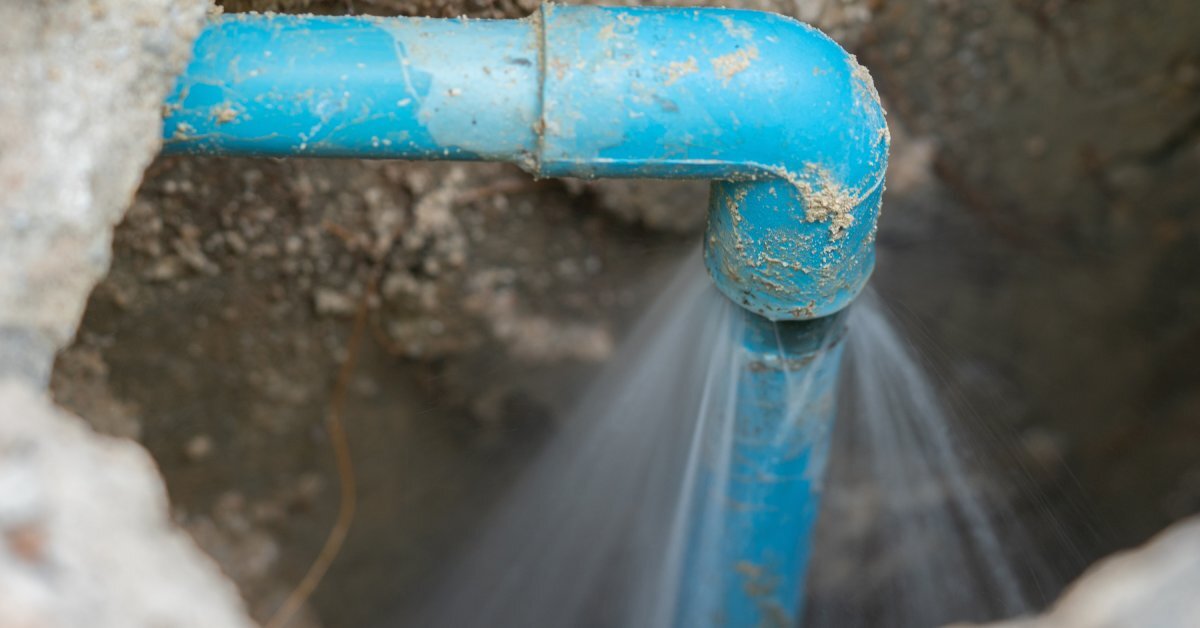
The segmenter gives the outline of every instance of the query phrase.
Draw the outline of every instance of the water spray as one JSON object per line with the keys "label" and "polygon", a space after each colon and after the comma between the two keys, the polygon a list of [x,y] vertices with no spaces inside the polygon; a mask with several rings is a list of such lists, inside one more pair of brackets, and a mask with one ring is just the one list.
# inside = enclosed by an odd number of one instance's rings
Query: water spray
{"label": "water spray", "polygon": [[[165,107],[164,150],[169,153],[252,156],[507,161],[538,177],[712,179],[703,259],[719,291],[746,309],[739,385],[755,403],[739,404],[721,525],[728,549],[719,556],[687,557],[694,564],[715,564],[714,570],[683,570],[673,624],[681,626],[789,626],[797,623],[833,413],[842,311],[862,290],[874,266],[874,233],[883,190],[889,138],[883,112],[868,72],[833,41],[807,25],[770,13],[719,9],[571,7],[546,4],[527,19],[509,20],[231,15],[216,19],[196,42],[195,56]],[[786,401],[798,381],[821,389],[800,411]]]}

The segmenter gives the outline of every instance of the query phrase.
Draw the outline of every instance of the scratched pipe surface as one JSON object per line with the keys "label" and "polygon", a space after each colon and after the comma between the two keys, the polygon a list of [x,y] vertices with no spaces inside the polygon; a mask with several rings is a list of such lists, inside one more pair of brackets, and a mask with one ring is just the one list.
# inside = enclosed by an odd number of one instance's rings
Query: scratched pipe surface
{"label": "scratched pipe surface", "polygon": [[[874,265],[874,234],[883,186],[889,138],[883,112],[869,75],[852,57],[814,28],[768,13],[718,9],[608,8],[546,5],[526,20],[486,20],[238,15],[217,18],[196,42],[195,57],[165,106],[164,151],[189,154],[511,161],[536,176],[581,177],[700,178],[713,180],[704,261],[719,290],[751,312],[743,339],[745,363],[738,385],[734,475],[724,492],[730,505],[719,525],[730,539],[714,573],[685,572],[674,622],[678,626],[792,626],[802,613],[802,591],[832,418],[841,323],[836,316],[863,288]],[[811,382],[797,406],[796,381]],[[776,433],[768,442],[754,436]]]}
{"label": "scratched pipe surface", "polygon": [[[518,160],[536,151],[537,136],[533,129],[538,119],[539,41],[530,21],[478,21],[235,15],[216,20],[196,41],[194,58],[168,103],[164,129],[167,152],[274,156],[366,157],[370,158]],[[484,63],[484,51],[500,54]]]}

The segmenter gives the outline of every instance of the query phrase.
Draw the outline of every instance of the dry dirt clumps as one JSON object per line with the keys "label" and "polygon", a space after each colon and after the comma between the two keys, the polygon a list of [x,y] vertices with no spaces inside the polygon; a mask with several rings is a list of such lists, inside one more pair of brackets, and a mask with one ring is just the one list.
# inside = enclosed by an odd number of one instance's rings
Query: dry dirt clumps
{"label": "dry dirt clumps", "polygon": [[[52,388],[57,399],[107,433],[137,434],[163,467],[179,520],[240,586],[256,619],[265,620],[297,581],[327,529],[329,509],[337,500],[323,424],[335,373],[357,308],[366,304],[370,323],[346,415],[360,476],[370,487],[348,546],[317,593],[317,607],[356,626],[373,618],[402,587],[424,578],[413,555],[432,552],[450,497],[507,465],[495,452],[550,424],[545,376],[575,373],[608,357],[616,329],[647,269],[695,243],[629,227],[552,181],[536,182],[511,165],[341,161],[169,158],[156,161],[114,238],[116,254],[112,270],[94,292],[77,342],[58,356]],[[337,588],[359,575],[365,563],[379,576],[348,591]],[[121,407],[133,418],[131,424],[112,420]]]}
{"label": "dry dirt clumps", "polygon": [[[538,0],[219,0],[217,4],[229,11],[249,11],[306,12],[339,14],[348,13],[444,17],[515,18],[531,14],[542,3]],[[571,0],[561,4],[597,4],[615,6],[709,6],[770,11],[790,16],[820,28],[835,39],[849,46],[857,45],[869,23],[878,0],[807,0],[803,1],[781,0],[664,0],[653,2],[639,2],[635,0]]]}

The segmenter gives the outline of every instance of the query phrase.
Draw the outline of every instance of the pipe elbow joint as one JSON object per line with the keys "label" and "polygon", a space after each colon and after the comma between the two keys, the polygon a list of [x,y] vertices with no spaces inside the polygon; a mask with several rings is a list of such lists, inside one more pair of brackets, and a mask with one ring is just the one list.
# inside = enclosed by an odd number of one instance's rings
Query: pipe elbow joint
{"label": "pipe elbow joint", "polygon": [[874,266],[874,240],[890,140],[881,103],[869,74],[852,56],[818,30],[788,18],[765,12],[704,9],[623,9],[544,5],[541,15],[544,37],[544,76],[538,172],[547,176],[714,178],[705,239],[705,264],[721,292],[748,309],[771,320],[804,320],[830,315],[847,306],[864,286]]}
{"label": "pipe elbow joint", "polygon": [[771,14],[743,14],[735,29],[762,31],[743,55],[745,68],[728,82],[740,81],[734,130],[747,145],[747,174],[713,182],[705,241],[705,263],[719,290],[746,308],[771,320],[804,320],[828,316],[846,307],[864,287],[874,267],[874,242],[890,139],[880,101],[869,73],[846,51],[815,28]]}
{"label": "pipe elbow joint", "polygon": [[854,57],[817,30],[786,18],[759,14],[749,21],[769,25],[772,32],[759,42],[757,65],[746,68],[746,89],[738,95],[747,102],[739,114],[740,128],[754,148],[752,179],[713,182],[705,243],[705,263],[717,286],[732,300],[770,320],[804,320],[828,316],[846,307],[864,287],[874,267],[874,242],[884,183],[890,137],[879,97],[869,73]]}

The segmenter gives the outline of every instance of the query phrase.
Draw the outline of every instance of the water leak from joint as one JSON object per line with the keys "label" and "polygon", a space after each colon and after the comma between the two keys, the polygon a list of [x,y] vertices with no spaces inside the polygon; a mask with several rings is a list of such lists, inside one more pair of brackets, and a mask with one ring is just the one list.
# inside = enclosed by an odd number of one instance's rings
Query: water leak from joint
{"label": "water leak from joint", "polygon": [[[820,490],[834,403],[829,382],[838,373],[836,344],[844,343],[850,358],[841,371],[841,429],[863,453],[857,484],[824,488],[837,516],[866,512],[869,521],[825,521],[817,536],[805,626],[931,626],[950,621],[1014,616],[1031,610],[1023,569],[1013,565],[996,524],[998,497],[988,492],[974,461],[960,458],[949,418],[932,387],[872,295],[864,296],[844,321],[824,326],[805,354],[788,345],[793,331],[749,318],[714,289],[695,256],[688,258],[556,434],[458,556],[425,607],[403,624],[435,628],[619,627],[642,628],[700,627],[713,619],[729,577],[727,566],[733,535],[723,527],[746,462],[737,458],[746,435],[735,415],[770,400],[746,398],[745,373],[772,368],[784,379],[783,410],[755,438],[781,452],[796,451],[789,439],[812,444],[795,463],[806,483],[796,490]],[[884,530],[879,547],[846,549],[843,531],[858,525]],[[874,597],[869,612],[836,603],[858,599],[839,590],[842,586]],[[776,334],[755,351],[745,340],[755,324]],[[771,506],[810,525],[817,512],[797,513],[802,501]],[[803,590],[772,592],[774,600],[798,599]],[[846,509],[846,502],[870,501],[870,509]]]}
{"label": "water leak from joint", "polygon": [[829,488],[817,541],[809,593],[811,601],[805,623],[809,628],[902,627],[940,626],[953,622],[994,620],[1029,614],[1047,602],[1063,583],[1035,553],[1022,523],[1009,508],[1016,497],[1006,469],[997,469],[983,448],[1004,449],[1002,442],[982,443],[948,408],[915,349],[900,333],[881,297],[867,290],[850,309],[846,362],[841,379],[837,456],[826,484]]}

